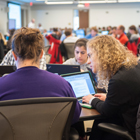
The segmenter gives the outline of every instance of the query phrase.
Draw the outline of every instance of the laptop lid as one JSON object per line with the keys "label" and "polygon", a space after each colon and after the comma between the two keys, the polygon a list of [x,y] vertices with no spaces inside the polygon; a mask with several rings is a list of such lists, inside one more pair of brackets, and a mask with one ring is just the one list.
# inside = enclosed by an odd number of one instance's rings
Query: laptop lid
{"label": "laptop lid", "polygon": [[3,75],[11,73],[15,71],[16,70],[16,66],[0,66],[0,77],[4,76]]}
{"label": "laptop lid", "polygon": [[64,74],[77,72],[80,72],[80,65],[72,65],[58,64],[46,64],[47,68],[47,72],[48,71],[59,75]]}
{"label": "laptop lid", "polygon": [[71,73],[72,74],[61,75],[64,79],[70,83],[75,93],[76,97],[76,98],[80,99],[85,96],[89,94],[95,95],[94,94],[96,93],[96,89],[95,88],[94,83],[90,75],[90,73],[88,70],[87,72]]}

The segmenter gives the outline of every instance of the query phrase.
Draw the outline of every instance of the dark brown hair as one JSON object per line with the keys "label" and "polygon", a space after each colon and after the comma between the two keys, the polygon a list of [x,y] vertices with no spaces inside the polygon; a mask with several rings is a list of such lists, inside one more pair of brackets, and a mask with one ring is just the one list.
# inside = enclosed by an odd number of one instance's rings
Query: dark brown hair
{"label": "dark brown hair", "polygon": [[122,25],[120,25],[119,28],[121,30],[124,32],[125,31],[125,27]]}
{"label": "dark brown hair", "polygon": [[129,28],[130,30],[134,30],[137,35],[138,32],[135,25],[131,25]]}
{"label": "dark brown hair", "polygon": [[75,44],[74,46],[74,50],[76,47],[82,47],[82,46],[86,49],[87,49],[86,44],[88,41],[87,39],[83,38],[79,39],[78,39]]}
{"label": "dark brown hair", "polygon": [[58,32],[58,28],[53,28],[54,33],[55,32]]}
{"label": "dark brown hair", "polygon": [[39,29],[26,28],[22,27],[24,28],[19,29],[16,31],[15,32],[12,38],[12,49],[17,56],[18,57],[23,60],[28,59],[34,59],[34,62],[37,62],[41,53],[41,52],[44,47],[44,40],[43,36],[40,32]]}
{"label": "dark brown hair", "polygon": [[70,36],[72,33],[72,31],[70,30],[65,30],[64,34],[67,36]]}
{"label": "dark brown hair", "polygon": [[115,26],[111,29],[114,30],[115,29],[116,31],[117,27]]}

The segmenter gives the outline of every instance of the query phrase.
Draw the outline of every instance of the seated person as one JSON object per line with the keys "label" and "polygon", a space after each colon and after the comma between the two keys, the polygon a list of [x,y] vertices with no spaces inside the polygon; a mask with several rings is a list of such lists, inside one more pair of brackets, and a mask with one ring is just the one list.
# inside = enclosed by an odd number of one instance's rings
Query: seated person
{"label": "seated person", "polygon": [[[62,41],[59,47],[61,51],[62,57],[63,55],[66,61],[69,57],[70,59],[70,56],[73,57],[72,55],[74,54],[73,49],[73,44],[80,38],[76,37],[73,37],[72,35],[72,31],[70,30],[65,30],[64,35],[65,33],[66,39],[63,40],[65,41]],[[74,43],[69,45],[72,45],[67,47],[70,48],[69,53],[66,47],[67,42],[68,43]]]}
{"label": "seated person", "polygon": [[128,39],[124,32],[125,31],[125,27],[122,25],[121,25],[117,27],[117,35],[116,39],[118,39],[121,43],[122,45],[126,45],[126,44],[128,41]]}
{"label": "seated person", "polygon": [[127,48],[133,52],[137,57],[138,53],[138,46],[140,43],[140,37],[136,28],[135,25],[133,25],[129,27],[130,39],[128,43],[127,44]]}
{"label": "seated person", "polygon": [[66,37],[66,40],[65,38],[63,42],[66,43],[74,43],[80,38],[72,36],[72,30],[66,30],[64,33]]}
{"label": "seated person", "polygon": [[117,36],[117,27],[114,26],[112,29],[112,35],[115,39]]}
{"label": "seated person", "polygon": [[[4,57],[1,63],[0,64],[1,65],[16,65],[15,60],[12,54],[12,48],[11,51],[10,49]],[[46,56],[44,51],[43,50],[43,55],[41,59],[40,60],[40,64],[39,68],[43,70],[46,70]]]}
{"label": "seated person", "polygon": [[73,58],[71,58],[64,62],[63,64],[78,65],[80,65],[81,70],[85,71],[89,70],[86,68],[89,67],[89,64],[87,64],[87,59],[88,59],[86,47],[86,44],[88,40],[83,38],[84,39],[78,39],[75,44],[74,47],[74,51],[75,57]]}
{"label": "seated person", "polygon": [[53,28],[53,33],[48,35],[46,35],[46,39],[50,42],[48,43],[52,46],[48,49],[48,54],[52,54],[51,55],[50,63],[62,64],[63,62],[61,52],[59,48],[59,46],[61,43],[61,41],[59,39],[59,32],[57,28]]}
{"label": "seated person", "polygon": [[[25,98],[47,97],[75,97],[75,95],[69,83],[66,81],[61,77],[52,73],[42,70],[39,69],[40,58],[41,59],[43,55],[43,51],[44,43],[43,36],[38,29],[26,28],[21,28],[15,32],[13,37],[12,40],[12,53],[14,57],[16,64],[17,70],[14,72],[10,74],[0,78],[0,100],[20,99]],[[81,108],[78,101],[77,100],[74,116],[72,122],[73,123],[77,122],[79,118],[80,114]]]}
{"label": "seated person", "polygon": [[135,131],[135,123],[136,125],[138,107],[140,102],[140,85],[139,87],[140,79],[140,65],[138,62],[137,58],[118,41],[113,37],[104,35],[106,36],[99,36],[91,40],[87,43],[87,49],[89,60],[88,58],[88,63],[90,63],[91,68],[94,73],[97,73],[98,79],[98,81],[105,80],[103,79],[108,79],[109,83],[108,87],[108,91],[107,95],[105,94],[96,94],[95,96],[89,95],[83,97],[83,102],[86,102],[92,105],[93,109],[94,108],[105,117],[106,117],[106,119],[98,120],[94,122],[91,135],[90,140],[96,140],[94,139],[103,140],[109,139],[116,140],[120,140],[117,136],[112,134],[108,134],[102,131],[97,127],[98,123],[103,122],[110,122],[112,123],[121,125],[127,129],[134,139],[136,138]]}
{"label": "seated person", "polygon": [[87,37],[84,38],[88,39],[91,39],[96,36],[98,36],[98,29],[95,27],[93,27],[90,29],[91,33],[85,36]]}
{"label": "seated person", "polygon": [[140,37],[135,25],[131,25],[129,28],[129,33],[131,34],[130,39],[130,41],[134,41],[138,40],[139,36]]}

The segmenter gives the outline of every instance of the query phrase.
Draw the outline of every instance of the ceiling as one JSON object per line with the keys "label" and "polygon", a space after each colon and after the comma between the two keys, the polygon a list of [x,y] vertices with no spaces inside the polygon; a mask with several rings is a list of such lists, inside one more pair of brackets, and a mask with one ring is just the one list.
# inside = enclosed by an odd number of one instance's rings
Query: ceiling
{"label": "ceiling", "polygon": [[[83,2],[84,1],[84,3],[87,1],[87,3],[91,3],[89,2],[93,3],[91,2],[96,3],[111,3],[124,2],[122,3],[127,2],[140,2],[140,0],[51,0],[46,0],[46,1],[51,2],[74,2],[71,4],[77,4],[81,2],[82,4]],[[23,4],[26,4],[32,2],[34,4],[44,4],[45,3],[45,0],[0,0],[1,1],[8,1],[15,2]]]}

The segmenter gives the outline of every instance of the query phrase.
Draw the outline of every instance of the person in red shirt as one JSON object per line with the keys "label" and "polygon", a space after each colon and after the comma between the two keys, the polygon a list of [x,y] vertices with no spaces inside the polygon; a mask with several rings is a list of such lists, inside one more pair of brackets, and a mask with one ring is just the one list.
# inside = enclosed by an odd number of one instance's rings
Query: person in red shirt
{"label": "person in red shirt", "polygon": [[122,25],[121,25],[117,27],[117,35],[116,39],[117,39],[122,43],[120,44],[125,45],[128,41],[128,39],[124,32],[125,31],[125,27]]}

